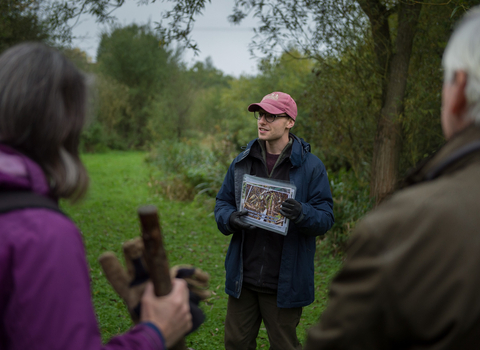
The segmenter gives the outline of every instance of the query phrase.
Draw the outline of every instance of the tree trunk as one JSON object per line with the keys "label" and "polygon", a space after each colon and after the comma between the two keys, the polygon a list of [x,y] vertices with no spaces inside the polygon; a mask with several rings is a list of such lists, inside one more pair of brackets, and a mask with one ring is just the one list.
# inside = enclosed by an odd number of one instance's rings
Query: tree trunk
{"label": "tree trunk", "polygon": [[395,50],[393,48],[388,21],[389,11],[376,0],[358,1],[362,8],[369,18],[371,23],[378,68],[379,72],[383,72],[382,77],[382,106],[378,120],[371,168],[370,187],[370,194],[378,203],[395,189],[397,183],[399,158],[402,138],[402,130],[399,118],[404,108],[404,99],[408,75],[408,70],[412,48],[419,16],[422,7],[421,3],[407,2],[401,2],[398,6],[398,20]]}

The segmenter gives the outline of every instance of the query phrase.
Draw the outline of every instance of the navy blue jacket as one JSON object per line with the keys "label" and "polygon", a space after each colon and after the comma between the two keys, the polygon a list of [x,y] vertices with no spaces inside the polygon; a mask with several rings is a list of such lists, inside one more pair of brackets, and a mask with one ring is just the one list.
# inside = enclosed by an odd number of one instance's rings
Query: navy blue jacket
{"label": "navy blue jacket", "polygon": [[[310,152],[310,145],[302,139],[290,134],[293,138],[292,152],[290,158],[292,165],[290,172],[290,182],[297,186],[295,199],[302,204],[302,215],[294,222],[290,221],[288,232],[284,241],[277,292],[277,307],[284,308],[302,307],[311,304],[314,300],[314,256],[316,248],[315,237],[326,233],[332,226],[334,222],[333,209],[333,202],[326,170],[321,160]],[[228,170],[221,188],[216,198],[215,217],[219,230],[225,235],[233,234],[225,260],[226,278],[225,292],[229,295],[239,298],[241,292],[243,280],[243,266],[242,255],[244,232],[233,232],[228,225],[231,213],[240,209],[241,187],[244,174],[250,174],[252,162],[249,156],[251,146],[259,139],[255,139],[248,144],[246,149],[235,158]]]}

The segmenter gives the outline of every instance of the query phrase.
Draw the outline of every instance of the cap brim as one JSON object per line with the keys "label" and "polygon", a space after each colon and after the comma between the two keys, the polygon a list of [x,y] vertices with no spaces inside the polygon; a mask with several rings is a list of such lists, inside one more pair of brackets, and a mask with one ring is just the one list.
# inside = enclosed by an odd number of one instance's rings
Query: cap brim
{"label": "cap brim", "polygon": [[252,112],[262,109],[269,113],[274,114],[278,114],[285,113],[284,111],[271,105],[267,103],[263,102],[264,103],[258,103],[250,104],[248,107],[248,111]]}

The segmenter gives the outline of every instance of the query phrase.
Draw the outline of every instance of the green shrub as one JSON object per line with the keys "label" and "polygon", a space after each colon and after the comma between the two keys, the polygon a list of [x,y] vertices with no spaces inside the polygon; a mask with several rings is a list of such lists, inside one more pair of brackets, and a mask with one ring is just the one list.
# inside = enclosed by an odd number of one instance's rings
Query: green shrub
{"label": "green shrub", "polygon": [[220,188],[228,166],[225,161],[228,157],[221,156],[221,149],[218,145],[214,144],[205,145],[194,141],[163,141],[153,148],[147,158],[147,162],[154,166],[159,171],[154,175],[152,175],[152,185],[157,191],[171,200],[192,200],[198,195],[206,195],[209,197],[215,197]]}
{"label": "green shrub", "polygon": [[97,152],[101,153],[105,152],[109,149],[106,135],[104,126],[100,123],[98,121],[94,121],[84,129],[81,135],[80,142],[80,148],[82,152],[87,153],[93,153]]}
{"label": "green shrub", "polygon": [[334,209],[335,223],[331,230],[322,238],[321,247],[326,250],[331,254],[342,254],[345,250],[348,239],[355,226],[357,221],[371,209],[374,203],[373,199],[369,195],[369,188],[368,183],[364,183],[360,181],[352,170],[346,170],[342,168],[337,172],[329,175],[330,183],[334,204]]}

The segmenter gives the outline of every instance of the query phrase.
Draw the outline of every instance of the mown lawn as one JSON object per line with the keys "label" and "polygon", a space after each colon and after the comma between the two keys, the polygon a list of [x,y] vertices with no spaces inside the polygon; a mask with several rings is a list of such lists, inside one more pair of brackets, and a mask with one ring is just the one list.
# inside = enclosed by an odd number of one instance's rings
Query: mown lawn
{"label": "mown lawn", "polygon": [[[104,342],[116,334],[126,331],[132,324],[122,301],[115,293],[106,280],[97,261],[98,256],[105,251],[113,251],[123,260],[121,248],[123,242],[139,235],[140,231],[136,211],[139,205],[153,204],[158,207],[170,264],[192,264],[208,272],[211,276],[210,288],[213,294],[202,307],[208,318],[199,330],[187,338],[187,345],[197,350],[208,350],[223,349],[223,324],[226,311],[227,297],[224,291],[225,274],[223,264],[230,237],[225,237],[217,230],[212,211],[212,201],[199,203],[184,203],[168,201],[156,194],[151,185],[151,177],[156,171],[150,168],[144,161],[146,154],[138,152],[111,152],[103,154],[84,155],[83,159],[89,171],[91,179],[91,187],[86,199],[80,204],[73,206],[63,203],[63,207],[77,224],[83,234],[90,270],[94,304]],[[306,330],[317,321],[326,303],[328,283],[341,265],[340,259],[322,255],[321,250],[317,251],[316,270],[316,301],[305,309],[297,332],[301,340],[305,339]],[[268,338],[264,327],[262,326],[257,344],[259,348],[268,348]]]}

